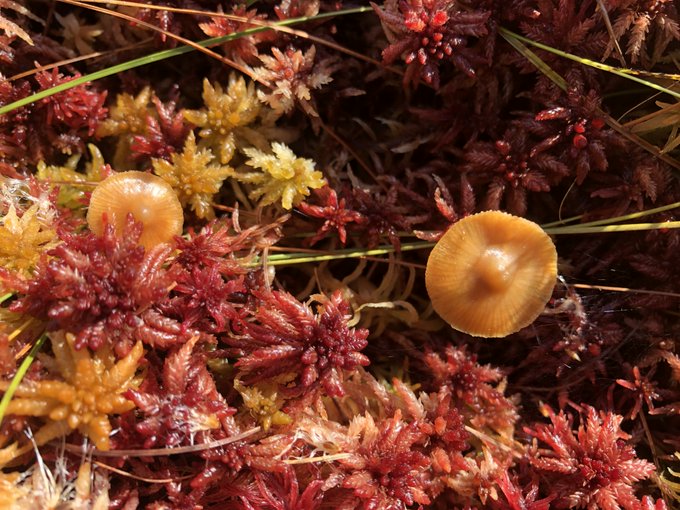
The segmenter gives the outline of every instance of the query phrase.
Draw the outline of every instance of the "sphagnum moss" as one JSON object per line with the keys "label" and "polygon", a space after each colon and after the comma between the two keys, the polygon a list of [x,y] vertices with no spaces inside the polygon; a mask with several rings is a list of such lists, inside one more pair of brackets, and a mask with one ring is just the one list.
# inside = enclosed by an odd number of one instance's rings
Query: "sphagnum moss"
{"label": "sphagnum moss", "polygon": [[[166,5],[73,7],[55,3],[53,19],[34,20],[44,9],[38,0],[28,0],[19,8],[9,1],[0,15],[2,76],[0,80],[0,215],[6,233],[0,280],[7,320],[0,328],[0,370],[7,390],[0,436],[5,466],[0,504],[24,505],[26,483],[60,495],[28,506],[120,507],[377,508],[611,508],[664,510],[657,479],[667,492],[678,442],[677,297],[678,202],[676,118],[667,100],[654,107],[656,90],[675,98],[661,73],[651,83],[625,66],[656,73],[674,72],[672,56],[680,38],[674,2],[638,2],[390,0],[352,9],[322,0],[255,2],[245,8],[219,0],[211,13],[177,10],[197,7],[187,0]],[[456,332],[437,319],[422,270],[433,243],[488,209],[507,211],[549,228],[559,254],[560,279],[541,315],[500,343]],[[156,172],[182,204],[184,225],[168,245],[139,244],[144,214],[134,212],[123,228],[93,233],[85,223],[95,184],[113,172]],[[92,473],[80,452],[94,444],[117,457],[107,483]],[[200,44],[225,57],[219,62],[178,43],[203,35],[219,38]],[[477,283],[498,289],[498,272],[484,262],[486,276]],[[499,304],[487,315],[508,313],[511,305]],[[443,265],[456,266],[460,248]],[[481,310],[479,299],[465,304]]]}

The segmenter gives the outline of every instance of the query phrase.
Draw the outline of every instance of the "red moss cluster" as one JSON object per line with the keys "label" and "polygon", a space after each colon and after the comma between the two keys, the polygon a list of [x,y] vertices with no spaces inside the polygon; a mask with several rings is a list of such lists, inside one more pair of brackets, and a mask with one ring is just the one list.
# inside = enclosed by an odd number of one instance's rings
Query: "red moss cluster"
{"label": "red moss cluster", "polygon": [[366,347],[368,331],[347,327],[349,306],[339,292],[334,293],[322,306],[320,313],[315,315],[311,309],[284,292],[274,291],[268,294],[256,293],[259,302],[253,315],[254,322],[242,322],[236,328],[237,337],[225,340],[228,344],[239,348],[241,356],[236,366],[243,381],[248,385],[292,374],[292,384],[285,385],[285,392],[292,395],[314,395],[322,388],[327,395],[337,397],[344,395],[343,382],[346,373],[360,366],[366,366],[370,363],[368,358],[360,352]]}
{"label": "red moss cluster", "polygon": [[28,280],[10,278],[8,284],[23,295],[10,306],[11,312],[28,314],[45,322],[48,330],[63,329],[77,334],[76,348],[87,346],[95,350],[107,343],[116,344],[122,354],[131,348],[145,322],[144,313],[166,298],[172,278],[162,267],[172,249],[169,245],[161,245],[147,252],[137,243],[143,226],[129,217],[126,230],[122,236],[117,237],[112,225],[107,225],[103,236],[98,237],[90,232],[78,235],[61,230],[62,243],[49,252],[50,258],[44,258],[36,268],[34,277]]}
{"label": "red moss cluster", "polygon": [[[85,150],[85,139],[93,136],[99,124],[107,115],[105,104],[107,92],[98,90],[91,85],[80,85],[30,105],[19,108],[6,115],[0,116],[0,157],[8,163],[14,164],[23,169],[30,163],[34,164],[41,160],[50,160],[61,154],[81,153]],[[33,79],[24,79],[14,83],[5,81],[0,88],[0,104],[5,105],[24,98],[33,93],[44,91],[80,77],[80,73],[76,72],[66,77],[56,69],[37,73]]]}
{"label": "red moss cluster", "polygon": [[[503,339],[480,339],[450,329],[437,314],[423,280],[431,241],[440,239],[451,223],[488,209],[501,209],[545,226],[605,220],[679,202],[677,115],[672,97],[527,43],[536,58],[520,51],[512,33],[595,62],[652,73],[657,86],[673,73],[680,39],[677,2],[637,0],[383,0],[347,14],[358,5],[341,0],[265,0],[238,5],[224,0],[172,0],[106,7],[123,17],[58,3],[43,19],[44,1],[4,2],[0,14],[0,108],[26,98],[27,104],[0,114],[0,240],[0,289],[0,390],[5,390],[38,337],[47,336],[0,424],[0,507],[99,507],[107,500],[111,509],[437,509],[546,510],[550,508],[664,510],[677,498],[680,409],[680,327],[677,322],[680,237],[675,230],[554,236],[561,276],[544,311],[531,324]],[[95,185],[109,173],[129,171],[159,174],[184,205],[184,230],[169,243],[146,249],[139,245],[143,218],[128,218],[125,230],[90,231],[84,222]],[[70,80],[181,44],[172,35],[193,39],[225,38],[209,47],[221,60],[196,51],[69,88]],[[676,207],[629,220],[653,223],[679,220]],[[81,452],[95,443],[112,449],[107,459]],[[31,102],[30,96],[57,86],[67,89]],[[274,20],[285,22],[275,30],[259,30]],[[115,404],[89,396],[114,394]],[[29,261],[19,270],[11,257]]]}
{"label": "red moss cluster", "polygon": [[380,9],[375,3],[374,8],[391,35],[391,44],[382,53],[385,63],[390,64],[401,58],[410,68],[404,76],[405,83],[421,79],[438,89],[440,83],[439,66],[440,61],[449,61],[458,69],[471,77],[476,77],[475,67],[487,62],[483,55],[472,48],[470,38],[478,39],[489,35],[489,25],[490,11],[462,9],[458,2],[447,0],[404,0],[385,3],[385,9]]}

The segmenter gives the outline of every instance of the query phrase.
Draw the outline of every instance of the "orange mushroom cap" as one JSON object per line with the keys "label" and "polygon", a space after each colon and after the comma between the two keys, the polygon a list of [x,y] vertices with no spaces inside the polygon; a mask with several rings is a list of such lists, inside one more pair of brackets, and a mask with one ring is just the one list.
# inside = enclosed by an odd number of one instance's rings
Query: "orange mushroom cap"
{"label": "orange mushroom cap", "polygon": [[504,337],[532,323],[544,309],[554,287],[557,274],[557,253],[552,240],[538,225],[528,220],[498,211],[485,211],[465,218],[452,225],[435,246],[429,256],[426,272],[426,287],[435,311],[455,329],[475,336],[486,337]]}
{"label": "orange mushroom cap", "polygon": [[169,242],[177,235],[181,235],[184,217],[181,203],[171,186],[161,178],[152,174],[136,171],[128,171],[113,174],[100,183],[93,191],[87,215],[87,221],[91,230],[98,235],[102,235],[104,230],[103,215],[106,214],[107,222],[115,226],[116,232],[120,235],[124,230],[128,213],[132,213],[135,219],[143,224],[143,230],[139,242],[147,249],[162,243]]}

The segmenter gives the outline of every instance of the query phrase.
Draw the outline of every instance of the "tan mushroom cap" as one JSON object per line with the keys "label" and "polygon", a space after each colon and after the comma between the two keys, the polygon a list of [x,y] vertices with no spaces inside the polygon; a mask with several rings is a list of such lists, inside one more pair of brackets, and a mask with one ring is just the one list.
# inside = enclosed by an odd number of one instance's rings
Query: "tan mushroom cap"
{"label": "tan mushroom cap", "polygon": [[552,240],[538,225],[528,220],[498,211],[486,211],[465,218],[452,225],[431,251],[426,270],[426,287],[435,311],[455,329],[475,336],[486,337],[504,337],[532,323],[544,309],[551,296],[557,274],[557,253]]}
{"label": "tan mushroom cap", "polygon": [[171,242],[174,236],[181,235],[184,217],[181,203],[171,186],[161,178],[152,174],[136,171],[128,171],[113,174],[100,183],[93,191],[87,215],[87,221],[91,230],[98,235],[102,235],[104,227],[102,214],[106,213],[107,221],[114,225],[117,233],[121,234],[124,230],[128,213],[132,213],[135,219],[143,223],[143,229],[139,243],[148,249],[161,243]]}

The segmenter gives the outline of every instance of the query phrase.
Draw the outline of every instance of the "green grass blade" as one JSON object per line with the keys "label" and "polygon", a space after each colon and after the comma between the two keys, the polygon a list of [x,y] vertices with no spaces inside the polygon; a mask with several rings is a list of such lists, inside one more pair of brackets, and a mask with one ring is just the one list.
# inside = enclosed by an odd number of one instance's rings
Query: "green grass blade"
{"label": "green grass blade", "polygon": [[36,355],[43,345],[47,337],[44,333],[35,343],[28,354],[23,360],[5,393],[0,401],[0,425],[4,418],[6,410],[16,391],[35,358]]}
{"label": "green grass blade", "polygon": [[[591,227],[631,220],[649,215],[674,209],[680,207],[680,202],[674,203],[659,207],[625,215],[599,220],[584,223],[573,226],[575,227]],[[580,215],[540,225],[545,230],[546,230],[552,227],[560,227],[567,223],[571,223],[578,220],[583,217],[583,215]]]}
{"label": "green grass blade", "polygon": [[[547,234],[556,235],[610,233],[636,231],[680,228],[680,221],[670,221],[654,223],[638,223],[619,225],[607,224],[613,221],[622,221],[680,207],[680,203],[677,203],[624,216],[577,225],[557,227],[542,226]],[[395,253],[395,248],[391,245],[383,245],[373,249],[358,249],[352,248],[337,250],[327,253],[316,255],[301,252],[297,253],[274,254],[267,257],[267,265],[274,266],[280,266],[319,262],[352,258],[372,257]],[[431,242],[402,243],[401,248],[402,252],[432,248],[437,243]],[[255,266],[260,265],[262,261],[255,261],[250,265]]]}
{"label": "green grass blade", "polygon": [[[94,81],[132,69],[191,52],[197,49],[187,46],[180,46],[176,48],[161,51],[107,68],[84,76],[79,77],[46,90],[41,91],[4,106],[0,107],[0,115],[5,114],[15,109],[51,96],[77,86]],[[308,21],[344,15],[362,13],[372,11],[372,7],[360,7],[319,14],[315,16],[309,16],[294,18],[273,23],[272,26],[260,27],[255,27],[239,32],[218,37],[207,39],[196,43],[197,45],[205,48],[257,33],[269,30],[274,30],[276,26],[284,26],[298,24]]]}
{"label": "green grass blade", "polygon": [[559,220],[544,224],[541,225],[541,228],[545,229],[547,228],[554,227],[577,221],[583,217],[583,215],[579,215],[575,216]]}
{"label": "green grass blade", "polygon": [[559,227],[544,229],[549,234],[561,235],[574,234],[584,234],[609,233],[650,230],[671,229],[680,228],[680,221],[666,221],[668,222],[650,223],[641,223],[618,225],[607,225],[590,227],[576,226]]}
{"label": "green grass blade", "polygon": [[[516,34],[503,28],[499,28],[499,32],[506,41],[521,54],[537,67],[541,72],[547,76],[557,85],[563,90],[567,90],[567,85],[566,80],[553,70],[537,55],[533,52],[522,42],[522,38]],[[523,42],[532,42],[527,39]]]}
{"label": "green grass blade", "polygon": [[[374,249],[364,250],[351,248],[347,249],[337,250],[326,254],[318,255],[311,255],[307,253],[301,253],[279,254],[272,255],[267,258],[267,264],[271,266],[278,266],[343,259],[369,257],[384,255],[395,252],[395,248],[391,245],[384,245]],[[432,248],[435,243],[429,242],[419,242],[415,243],[401,244],[401,252]],[[258,262],[253,265],[259,265]]]}
{"label": "green grass blade", "polygon": [[674,209],[680,207],[680,202],[673,203],[663,206],[621,216],[579,224],[577,227],[591,227],[603,225],[607,225],[613,223],[617,223],[621,221],[626,221],[665,211]]}
{"label": "green grass blade", "polygon": [[[670,95],[676,98],[680,99],[680,93],[636,76],[637,71],[612,66],[564,52],[544,44],[532,40],[501,27],[498,32],[515,48],[517,42],[521,42],[573,61],[614,74]],[[645,73],[646,75],[659,78],[672,79],[678,76],[659,73]],[[564,83],[563,79],[560,76],[560,80]]]}
{"label": "green grass blade", "polygon": [[[640,83],[644,85],[670,94],[680,98],[679,94],[650,82],[631,76],[630,73],[637,72],[632,70],[622,70],[560,51],[546,45],[528,39],[501,27],[498,32],[516,49],[533,63],[536,67],[553,81],[556,85],[565,90],[565,80],[557,74],[541,59],[522,44],[524,42],[533,45],[551,53],[565,57],[585,65],[593,64],[597,68],[613,72],[619,72],[626,78]],[[680,162],[664,153],[657,147],[632,133],[618,122],[603,111],[597,109],[604,117],[608,125],[620,134],[677,170],[680,170]],[[680,80],[680,75],[659,75],[668,78],[677,76]]]}

